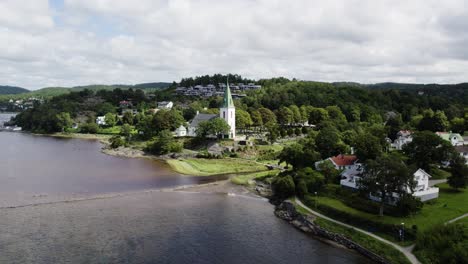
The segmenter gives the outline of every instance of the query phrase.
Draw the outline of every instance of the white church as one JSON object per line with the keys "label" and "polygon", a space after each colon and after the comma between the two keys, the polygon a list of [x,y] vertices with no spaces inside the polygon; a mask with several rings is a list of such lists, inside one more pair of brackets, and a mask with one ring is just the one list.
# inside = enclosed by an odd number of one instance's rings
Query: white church
{"label": "white church", "polygon": [[[225,138],[236,139],[236,124],[235,120],[236,118],[235,111],[235,107],[228,82],[225,91],[222,105],[219,110],[219,116],[220,118],[224,119],[230,128],[229,134],[224,136]],[[214,114],[202,114],[197,112],[197,115],[188,123],[188,127],[181,126],[175,130],[175,135],[178,137],[188,136],[189,137],[196,137],[196,131],[200,122],[204,121],[208,121],[218,117],[218,115]]]}

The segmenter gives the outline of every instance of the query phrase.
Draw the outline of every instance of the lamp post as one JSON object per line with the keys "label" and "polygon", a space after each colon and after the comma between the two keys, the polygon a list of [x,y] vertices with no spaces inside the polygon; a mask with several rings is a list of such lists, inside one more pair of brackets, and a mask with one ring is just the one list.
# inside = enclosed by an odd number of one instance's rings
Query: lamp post
{"label": "lamp post", "polygon": [[315,192],[315,198],[316,196],[315,201],[315,209],[317,209],[317,201],[318,197],[317,196],[317,192]]}
{"label": "lamp post", "polygon": [[404,241],[404,227],[405,223],[403,221],[401,224],[400,234],[400,238],[402,241],[403,243]]}

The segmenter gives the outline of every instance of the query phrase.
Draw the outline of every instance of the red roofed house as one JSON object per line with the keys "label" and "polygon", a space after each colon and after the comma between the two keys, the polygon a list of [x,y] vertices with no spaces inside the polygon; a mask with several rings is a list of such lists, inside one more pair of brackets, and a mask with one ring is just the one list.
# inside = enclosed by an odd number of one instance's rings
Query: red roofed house
{"label": "red roofed house", "polygon": [[338,170],[350,169],[354,167],[354,165],[356,165],[358,158],[354,155],[347,155],[339,154],[339,155],[332,157],[322,161],[319,161],[315,163],[315,167],[319,170],[319,165],[322,163],[326,161],[330,161],[334,167]]}

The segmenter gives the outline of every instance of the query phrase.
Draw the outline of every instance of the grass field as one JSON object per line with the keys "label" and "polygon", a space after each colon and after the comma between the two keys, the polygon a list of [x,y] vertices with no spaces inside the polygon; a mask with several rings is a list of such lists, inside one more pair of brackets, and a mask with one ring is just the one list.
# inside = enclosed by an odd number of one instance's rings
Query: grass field
{"label": "grass field", "polygon": [[407,226],[417,225],[419,231],[423,231],[427,230],[434,226],[444,223],[463,214],[468,213],[468,190],[456,191],[451,188],[446,184],[440,184],[439,198],[428,203],[425,203],[423,209],[417,215],[401,218],[397,217],[385,216],[381,217],[354,209],[335,199],[326,197],[318,197],[318,203],[323,204],[359,217],[366,218],[375,221],[379,221],[392,224],[400,224],[403,222]]}
{"label": "grass field", "polygon": [[279,171],[277,170],[271,170],[273,171],[268,170],[270,171],[266,171],[251,173],[243,174],[235,176],[231,178],[231,182],[235,184],[242,185],[249,185],[249,182],[254,179],[271,175],[272,176],[273,176],[277,175]]}
{"label": "grass field", "polygon": [[188,175],[197,176],[206,176],[222,174],[239,173],[255,172],[266,171],[267,169],[266,165],[261,164],[251,161],[241,159],[229,158],[223,159],[190,159],[168,160],[167,162],[171,167],[174,170],[179,173]]}

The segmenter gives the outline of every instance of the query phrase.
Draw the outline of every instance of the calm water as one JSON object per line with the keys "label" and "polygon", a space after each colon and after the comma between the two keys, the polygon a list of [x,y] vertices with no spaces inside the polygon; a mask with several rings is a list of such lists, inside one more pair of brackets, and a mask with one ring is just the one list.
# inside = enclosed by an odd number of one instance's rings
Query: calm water
{"label": "calm water", "polygon": [[[159,163],[147,160],[118,158],[99,153],[100,146],[99,142],[71,139],[67,140],[34,136],[26,134],[0,132],[0,199],[3,206],[40,203],[46,201],[56,201],[52,203],[12,208],[0,208],[0,263],[370,263],[367,259],[349,251],[328,246],[303,234],[273,215],[273,207],[264,200],[213,194],[200,194],[176,192],[137,192],[140,190],[190,184],[200,182],[199,178],[176,175]],[[69,201],[70,197],[90,197],[97,194],[133,191],[132,195],[101,199],[91,199],[80,201]]]}

